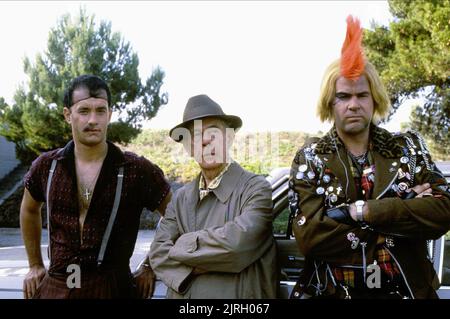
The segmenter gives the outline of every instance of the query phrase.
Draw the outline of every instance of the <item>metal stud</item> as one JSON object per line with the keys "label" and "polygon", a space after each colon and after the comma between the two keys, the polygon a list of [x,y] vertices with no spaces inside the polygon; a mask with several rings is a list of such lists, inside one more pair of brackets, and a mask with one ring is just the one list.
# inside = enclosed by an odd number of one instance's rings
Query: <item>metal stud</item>
{"label": "metal stud", "polygon": [[300,165],[298,169],[299,172],[306,172],[307,168],[307,165],[303,164],[304,165]]}
{"label": "metal stud", "polygon": [[350,241],[356,240],[355,239],[356,237],[354,233],[353,232],[349,232],[347,235],[347,239]]}
{"label": "metal stud", "polygon": [[315,175],[316,174],[312,171],[309,171],[307,174],[308,178],[310,179],[314,179]]}
{"label": "metal stud", "polygon": [[331,202],[333,202],[333,203],[337,202],[338,198],[336,194],[332,194],[330,197]]}
{"label": "metal stud", "polygon": [[395,245],[394,240],[395,239],[390,236],[387,236],[385,239],[386,245],[389,247],[394,247]]}
{"label": "metal stud", "polygon": [[393,162],[392,165],[393,166],[395,167],[399,164],[397,162]]}
{"label": "metal stud", "polygon": [[328,175],[324,175],[323,178],[324,183],[329,183],[331,181],[331,177]]}
{"label": "metal stud", "polygon": [[296,176],[297,180],[298,178],[299,180],[304,178],[304,173],[302,172],[297,172]]}
{"label": "metal stud", "polygon": [[319,195],[325,194],[324,193],[325,191],[323,187],[319,187],[316,189],[316,193]]}
{"label": "metal stud", "polygon": [[297,225],[299,226],[303,226],[301,225],[305,224],[306,220],[305,216],[301,216],[301,218],[297,221]]}
{"label": "metal stud", "polygon": [[400,158],[400,162],[403,164],[405,164],[409,162],[409,158],[405,156],[404,156]]}
{"label": "metal stud", "polygon": [[406,191],[404,190],[408,189],[408,185],[406,183],[402,182],[398,184],[398,189],[401,191]]}
{"label": "metal stud", "polygon": [[327,191],[331,193],[332,191],[333,193],[334,187],[333,186],[329,186],[327,190]]}
{"label": "metal stud", "polygon": [[417,168],[416,166],[415,172],[416,174],[420,172],[422,169],[422,167],[418,166]]}

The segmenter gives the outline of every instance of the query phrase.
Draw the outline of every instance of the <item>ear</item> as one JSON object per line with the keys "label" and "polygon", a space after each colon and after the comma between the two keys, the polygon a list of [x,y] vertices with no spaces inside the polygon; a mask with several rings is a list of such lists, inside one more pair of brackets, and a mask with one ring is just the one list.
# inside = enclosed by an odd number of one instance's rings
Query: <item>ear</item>
{"label": "ear", "polygon": [[108,120],[108,124],[111,120],[112,114],[112,110],[108,105],[108,114],[109,112]]}
{"label": "ear", "polygon": [[64,107],[63,111],[64,117],[67,123],[70,124],[71,124],[71,112],[69,108],[65,107]]}

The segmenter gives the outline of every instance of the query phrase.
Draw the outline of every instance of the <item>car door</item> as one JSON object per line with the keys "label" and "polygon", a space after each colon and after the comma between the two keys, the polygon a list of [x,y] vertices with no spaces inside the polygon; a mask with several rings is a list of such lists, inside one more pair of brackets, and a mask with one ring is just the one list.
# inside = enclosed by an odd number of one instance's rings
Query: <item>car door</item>
{"label": "car door", "polygon": [[[441,285],[437,292],[439,297],[445,299],[450,299],[450,231],[438,240],[434,241],[434,244],[430,248],[430,254],[432,257],[434,266],[440,280]],[[446,178],[447,181],[450,185],[450,162],[449,161],[445,162],[436,162],[436,164],[440,170]]]}
{"label": "car door", "polygon": [[272,193],[274,220],[273,223],[273,234],[276,241],[277,249],[277,256],[280,282],[279,285],[279,298],[287,299],[288,298],[299,276],[299,274],[304,265],[304,258],[299,250],[292,232],[292,216],[289,209],[288,193],[289,191],[288,186],[289,172],[289,168],[284,168],[267,179],[272,183]]}

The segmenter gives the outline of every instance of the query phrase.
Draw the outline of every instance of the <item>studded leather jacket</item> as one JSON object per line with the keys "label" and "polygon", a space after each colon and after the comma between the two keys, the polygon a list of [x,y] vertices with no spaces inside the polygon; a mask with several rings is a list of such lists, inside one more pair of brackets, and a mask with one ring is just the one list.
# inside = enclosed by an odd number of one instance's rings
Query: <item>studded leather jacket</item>
{"label": "studded leather jacket", "polygon": [[[450,189],[441,173],[433,162],[421,136],[414,132],[393,134],[372,124],[370,131],[370,150],[375,166],[373,177],[374,186],[371,198],[366,202],[369,212],[364,218],[364,224],[347,224],[338,222],[325,214],[330,209],[353,203],[357,200],[357,193],[354,182],[351,176],[345,148],[334,127],[323,137],[308,140],[302,148],[298,150],[293,162],[290,177],[290,206],[294,211],[293,231],[300,250],[307,260],[302,280],[309,280],[313,264],[324,263],[332,265],[365,267],[374,262],[375,249],[380,235],[386,239],[385,246],[397,264],[412,296],[416,298],[425,298],[436,297],[436,274],[428,257],[427,240],[438,238],[450,230]],[[407,190],[411,187],[429,182],[432,187],[432,196],[407,199]]]}

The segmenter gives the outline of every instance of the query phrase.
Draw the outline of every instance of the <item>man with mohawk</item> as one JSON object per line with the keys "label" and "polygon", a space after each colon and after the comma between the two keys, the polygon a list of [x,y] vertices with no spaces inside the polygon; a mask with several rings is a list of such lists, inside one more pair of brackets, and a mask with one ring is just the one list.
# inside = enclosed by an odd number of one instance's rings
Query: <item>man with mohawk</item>
{"label": "man with mohawk", "polygon": [[325,72],[316,112],[322,121],[330,121],[335,124],[324,137],[309,139],[297,153],[293,161],[290,180],[290,206],[294,213],[293,230],[300,250],[306,257],[304,269],[292,294],[292,298],[324,297],[332,298],[437,298],[436,289],[439,283],[431,261],[433,257],[428,246],[429,241],[440,237],[450,229],[450,191],[445,179],[433,162],[421,136],[413,131],[393,134],[376,125],[390,113],[389,97],[375,68],[364,56],[361,44],[363,31],[358,20],[349,15],[347,19],[347,35],[341,51],[341,58],[333,62]]}

